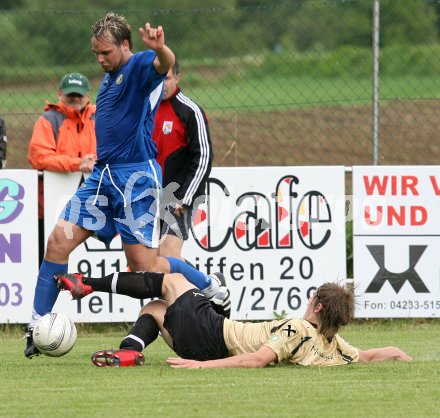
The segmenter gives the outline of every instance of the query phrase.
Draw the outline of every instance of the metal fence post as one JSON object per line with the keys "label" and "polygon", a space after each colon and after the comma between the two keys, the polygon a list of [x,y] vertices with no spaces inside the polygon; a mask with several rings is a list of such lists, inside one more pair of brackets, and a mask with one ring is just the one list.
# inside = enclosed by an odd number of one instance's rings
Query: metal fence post
{"label": "metal fence post", "polygon": [[380,0],[373,0],[373,41],[372,45],[373,59],[373,106],[372,137],[372,165],[378,165],[379,139],[379,52],[379,39],[380,21],[379,17],[380,11]]}

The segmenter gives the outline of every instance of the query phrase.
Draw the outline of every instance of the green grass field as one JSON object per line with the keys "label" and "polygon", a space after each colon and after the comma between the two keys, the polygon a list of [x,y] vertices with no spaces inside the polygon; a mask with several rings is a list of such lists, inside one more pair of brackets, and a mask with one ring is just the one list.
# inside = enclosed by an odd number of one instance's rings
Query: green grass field
{"label": "green grass field", "polygon": [[[330,78],[294,77],[277,77],[275,81],[271,76],[257,80],[253,79],[248,80],[244,79],[237,84],[205,86],[191,89],[191,94],[208,109],[226,109],[233,110],[238,109],[259,111],[291,109],[323,105],[366,104],[372,104],[372,83],[370,79],[342,78],[334,79]],[[380,94],[381,100],[430,99],[440,97],[440,85],[437,78],[429,77],[389,77],[383,76],[380,82]]]}
{"label": "green grass field", "polygon": [[[229,110],[234,111],[238,109],[260,111],[305,108],[318,105],[370,104],[372,99],[372,89],[371,80],[366,78],[360,79],[349,77],[343,78],[283,77],[275,78],[268,76],[263,78],[236,80],[229,83],[216,83],[185,87],[184,80],[182,84],[187,92],[191,92],[191,96],[208,110]],[[437,77],[421,76],[391,77],[383,76],[380,82],[380,95],[382,100],[429,99],[440,97],[440,84]],[[41,111],[46,100],[57,102],[56,88],[51,84],[21,87],[15,86],[0,89],[0,113],[5,114],[13,110],[18,112]],[[91,101],[95,102],[98,87],[101,79],[92,79]]]}
{"label": "green grass field", "polygon": [[116,347],[128,329],[127,325],[100,326],[101,332],[96,326],[84,325],[78,327],[79,337],[72,352],[61,358],[40,357],[29,360],[22,355],[24,345],[21,329],[2,325],[0,341],[0,417],[236,417],[439,417],[440,381],[440,320],[420,320],[357,321],[341,332],[342,336],[354,345],[366,349],[375,346],[397,345],[415,358],[413,363],[394,362],[321,368],[312,368],[279,366],[257,369],[177,370],[168,367],[164,360],[173,353],[160,338],[146,350],[146,365],[135,368],[99,368],[92,365],[90,355],[98,349]]}

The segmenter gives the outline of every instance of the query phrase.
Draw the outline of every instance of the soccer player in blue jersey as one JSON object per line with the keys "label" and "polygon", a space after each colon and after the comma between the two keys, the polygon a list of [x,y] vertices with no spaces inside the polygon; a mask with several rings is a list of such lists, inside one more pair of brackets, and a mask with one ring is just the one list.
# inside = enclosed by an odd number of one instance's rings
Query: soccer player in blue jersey
{"label": "soccer player in blue jersey", "polygon": [[[174,54],[165,43],[165,34],[161,25],[156,28],[147,23],[139,31],[142,41],[148,49],[137,53],[132,52],[131,28],[124,17],[110,12],[93,25],[91,44],[97,60],[105,72],[96,100],[97,109],[95,123],[98,159],[91,174],[67,204],[48,240],[45,256],[40,268],[35,291],[31,322],[28,328],[25,356],[30,358],[40,353],[33,342],[32,331],[37,319],[52,310],[59,292],[54,276],[66,278],[63,282],[79,288],[88,282],[79,274],[67,275],[69,254],[79,245],[93,235],[108,244],[116,234],[120,234],[128,264],[132,271],[148,271],[169,273],[180,272],[214,303],[230,313],[229,291],[225,285],[224,278],[219,272],[208,277],[180,259],[158,257],[159,237],[159,197],[161,185],[161,172],[156,160],[157,149],[152,137],[155,113],[162,96],[164,80],[168,71],[175,62]],[[117,289],[117,274],[111,288]]]}

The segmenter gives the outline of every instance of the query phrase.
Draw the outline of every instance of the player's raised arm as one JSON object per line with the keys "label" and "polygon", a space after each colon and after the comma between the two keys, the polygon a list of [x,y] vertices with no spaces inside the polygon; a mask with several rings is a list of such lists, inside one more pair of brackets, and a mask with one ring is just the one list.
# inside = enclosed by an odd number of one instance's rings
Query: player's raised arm
{"label": "player's raised arm", "polygon": [[364,351],[359,349],[359,363],[376,362],[380,362],[392,360],[406,361],[409,362],[413,360],[410,356],[398,348],[390,346],[391,347],[375,348]]}
{"label": "player's raised arm", "polygon": [[153,64],[156,70],[160,74],[166,74],[175,62],[175,58],[174,54],[169,47],[165,45],[165,36],[164,31],[162,26],[158,26],[157,28],[151,27],[150,23],[147,22],[144,28],[139,28],[139,30],[143,43],[150,49],[155,51],[157,55],[155,59]]}

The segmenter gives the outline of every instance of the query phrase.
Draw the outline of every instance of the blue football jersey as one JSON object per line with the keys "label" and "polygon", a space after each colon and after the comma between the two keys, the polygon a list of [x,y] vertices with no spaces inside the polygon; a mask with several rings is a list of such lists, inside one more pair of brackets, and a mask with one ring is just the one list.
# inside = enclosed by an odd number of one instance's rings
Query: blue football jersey
{"label": "blue football jersey", "polygon": [[165,76],[158,74],[153,65],[156,54],[151,49],[133,55],[123,66],[113,73],[106,73],[103,79],[99,89],[96,103],[97,107],[95,124],[97,144],[98,163],[126,163],[141,162],[156,158],[157,153],[156,143],[151,139],[154,125],[154,117],[162,96]]}

